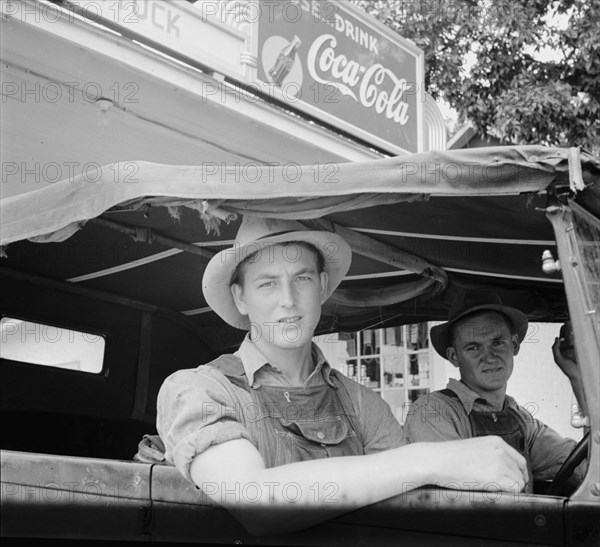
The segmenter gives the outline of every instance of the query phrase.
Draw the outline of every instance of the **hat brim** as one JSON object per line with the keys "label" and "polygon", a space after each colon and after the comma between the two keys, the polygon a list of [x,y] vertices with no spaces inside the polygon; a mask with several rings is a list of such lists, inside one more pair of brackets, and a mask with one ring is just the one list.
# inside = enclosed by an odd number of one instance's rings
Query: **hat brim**
{"label": "hat brim", "polygon": [[504,314],[509,317],[513,324],[519,343],[525,338],[528,327],[528,319],[525,314],[515,308],[494,304],[482,304],[468,309],[448,322],[432,327],[430,331],[430,339],[433,346],[437,353],[446,359],[446,350],[451,345],[450,336],[451,326],[464,317],[477,311],[484,310],[496,311]]}
{"label": "hat brim", "polygon": [[325,299],[329,298],[344,278],[350,266],[352,258],[352,252],[348,243],[340,236],[331,232],[321,231],[291,231],[255,241],[219,252],[211,258],[204,272],[202,283],[203,294],[208,305],[227,323],[242,330],[250,330],[250,319],[239,312],[234,302],[230,287],[233,275],[238,265],[246,258],[252,254],[268,246],[295,241],[307,242],[320,251],[324,259],[324,270],[328,275],[328,284]]}

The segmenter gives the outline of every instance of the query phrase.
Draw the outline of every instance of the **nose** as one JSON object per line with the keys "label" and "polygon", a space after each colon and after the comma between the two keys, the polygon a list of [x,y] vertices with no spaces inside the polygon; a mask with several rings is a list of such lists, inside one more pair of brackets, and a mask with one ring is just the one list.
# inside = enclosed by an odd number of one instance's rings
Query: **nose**
{"label": "nose", "polygon": [[291,307],[295,305],[296,301],[296,292],[294,286],[292,282],[287,280],[281,284],[280,299],[280,305],[283,307]]}
{"label": "nose", "polygon": [[497,356],[494,346],[490,345],[486,345],[485,347],[484,345],[484,353],[483,357],[486,362],[492,362],[496,360]]}

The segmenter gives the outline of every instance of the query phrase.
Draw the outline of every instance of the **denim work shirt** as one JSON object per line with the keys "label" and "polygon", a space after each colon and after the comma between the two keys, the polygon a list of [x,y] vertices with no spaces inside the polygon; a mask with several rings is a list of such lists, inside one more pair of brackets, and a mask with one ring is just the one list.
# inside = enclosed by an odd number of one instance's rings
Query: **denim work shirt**
{"label": "denim work shirt", "polygon": [[[294,461],[355,453],[370,454],[404,445],[401,427],[393,415],[389,406],[377,393],[347,378],[330,367],[317,345],[313,344],[312,351],[315,368],[302,387],[290,387],[290,382],[282,371],[268,363],[265,357],[247,337],[235,354],[222,356],[213,362],[193,369],[180,370],[168,377],[161,387],[158,398],[157,428],[166,448],[165,459],[173,464],[190,481],[189,467],[194,457],[212,446],[236,439],[247,439],[258,449],[268,467],[290,463],[290,452],[284,453],[272,444],[262,442],[265,427],[276,429],[272,417],[280,418],[284,426],[299,427],[300,438],[310,436],[310,418],[303,421],[282,414],[281,400],[270,402],[274,394],[281,393],[292,406],[284,409],[287,414],[294,414],[294,409],[303,412],[316,405],[327,405],[327,408],[314,408],[323,426],[314,431],[316,446],[307,453],[292,452]],[[229,380],[218,366],[222,361],[239,369],[247,385],[242,386]],[[353,452],[335,450],[336,436],[352,436]],[[263,421],[263,405],[257,405],[256,392],[264,388],[269,404],[269,420]],[[343,395],[351,408],[352,419],[347,420],[338,395]],[[329,440],[323,438],[323,431],[333,437]],[[296,398],[301,401],[295,408],[293,403]],[[341,392],[332,397],[330,392]],[[274,435],[282,433],[273,431]]]}
{"label": "denim work shirt", "polygon": [[[458,397],[457,401],[438,392],[433,392],[419,398],[411,407],[404,425],[404,440],[409,443],[420,442],[429,442],[467,439],[473,437],[469,416],[470,412],[492,412],[494,407],[463,383],[451,378],[446,388],[452,390]],[[576,444],[575,440],[562,437],[554,430],[535,418],[511,397],[506,395],[504,407],[512,407],[523,421],[526,447],[531,471],[535,480],[548,480],[553,478]],[[582,473],[582,468],[578,467],[575,474]]]}

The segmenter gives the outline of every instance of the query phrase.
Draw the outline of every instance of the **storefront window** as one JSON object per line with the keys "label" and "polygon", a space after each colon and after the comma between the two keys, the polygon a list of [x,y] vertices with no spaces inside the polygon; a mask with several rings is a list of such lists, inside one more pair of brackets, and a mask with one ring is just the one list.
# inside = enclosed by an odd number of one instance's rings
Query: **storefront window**
{"label": "storefront window", "polygon": [[[403,423],[409,405],[422,395],[430,392],[432,383],[430,348],[428,334],[428,323],[422,323],[382,329],[374,329],[351,333],[340,333],[340,335],[319,337],[316,340],[330,363],[347,376],[357,382],[378,392],[390,406],[398,420]],[[337,341],[338,346],[332,346]]]}

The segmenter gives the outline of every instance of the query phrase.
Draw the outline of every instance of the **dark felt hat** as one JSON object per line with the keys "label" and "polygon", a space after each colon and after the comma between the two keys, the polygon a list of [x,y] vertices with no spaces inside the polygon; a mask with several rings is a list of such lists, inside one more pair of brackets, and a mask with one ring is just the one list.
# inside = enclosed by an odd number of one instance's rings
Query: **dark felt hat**
{"label": "dark felt hat", "polygon": [[503,305],[501,299],[496,293],[489,291],[471,291],[460,294],[451,307],[448,321],[440,325],[432,327],[430,333],[430,338],[434,348],[442,357],[446,358],[446,350],[451,344],[450,337],[450,333],[452,325],[462,318],[474,312],[481,310],[485,310],[496,311],[504,314],[511,320],[520,343],[524,338],[527,332],[528,324],[527,316],[516,308]]}

